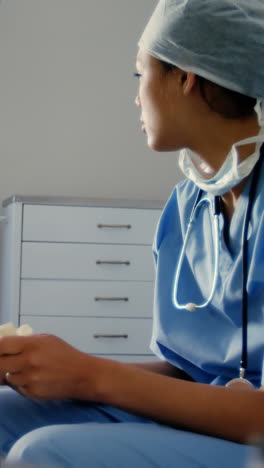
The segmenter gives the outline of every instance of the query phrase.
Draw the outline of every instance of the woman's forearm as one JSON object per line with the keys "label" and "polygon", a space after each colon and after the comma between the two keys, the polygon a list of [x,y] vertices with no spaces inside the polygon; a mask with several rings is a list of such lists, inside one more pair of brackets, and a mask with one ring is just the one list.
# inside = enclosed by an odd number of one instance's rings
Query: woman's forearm
{"label": "woman's forearm", "polygon": [[145,370],[162,375],[164,375],[180,379],[193,381],[193,379],[185,372],[169,363],[170,362],[159,360],[161,361],[143,362],[138,363],[138,362],[126,364],[129,366],[133,366],[143,370]]}
{"label": "woman's forearm", "polygon": [[210,435],[243,443],[249,442],[252,437],[256,435],[264,434],[264,392],[256,391],[232,390],[224,387],[214,386],[185,381],[147,371],[136,367],[112,361],[106,364],[104,359],[98,365],[99,376],[97,390],[97,400],[103,403],[113,405],[125,410],[139,414],[162,423]]}

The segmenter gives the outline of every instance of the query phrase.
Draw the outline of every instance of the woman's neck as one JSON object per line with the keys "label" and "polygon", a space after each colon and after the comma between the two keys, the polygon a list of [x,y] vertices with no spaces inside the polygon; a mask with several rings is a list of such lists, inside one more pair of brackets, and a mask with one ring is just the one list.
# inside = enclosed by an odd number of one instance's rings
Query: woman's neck
{"label": "woman's neck", "polygon": [[[258,135],[260,130],[256,116],[241,120],[228,120],[214,113],[214,117],[202,119],[198,121],[195,128],[193,128],[191,139],[190,149],[196,153],[210,166],[213,171],[217,172],[223,164],[232,147],[237,142]],[[245,159],[255,151],[255,143],[252,144],[242,145],[237,148],[240,160],[241,161]]]}
{"label": "woman's neck", "polygon": [[[235,120],[227,120],[215,114],[213,119],[212,117],[209,122],[203,124],[206,129],[206,133],[197,128],[195,143],[190,149],[198,154],[210,167],[216,173],[223,164],[232,147],[236,142],[258,135],[260,130],[258,123],[257,116],[253,116],[247,119]],[[222,198],[226,217],[230,220],[233,214],[239,198],[247,182],[248,176],[236,186],[221,197]],[[240,161],[244,160],[255,152],[256,146],[255,142],[250,144],[242,145],[237,147]]]}
{"label": "woman's neck", "polygon": [[224,209],[224,213],[228,221],[229,220],[230,221],[234,212],[239,198],[244,189],[245,186],[248,180],[249,176],[244,179],[235,187],[231,190],[221,196],[221,197],[223,204]]}

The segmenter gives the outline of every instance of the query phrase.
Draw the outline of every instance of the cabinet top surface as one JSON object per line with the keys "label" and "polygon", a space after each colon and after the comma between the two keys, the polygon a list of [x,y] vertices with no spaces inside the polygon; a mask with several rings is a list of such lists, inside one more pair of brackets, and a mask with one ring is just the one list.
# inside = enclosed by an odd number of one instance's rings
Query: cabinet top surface
{"label": "cabinet top surface", "polygon": [[164,207],[165,201],[155,200],[123,199],[116,199],[80,197],[71,197],[63,196],[59,197],[53,196],[41,196],[19,195],[13,195],[3,201],[2,206],[5,207],[13,203],[35,204],[52,205],[84,206],[103,207],[110,207],[152,209],[161,209]]}

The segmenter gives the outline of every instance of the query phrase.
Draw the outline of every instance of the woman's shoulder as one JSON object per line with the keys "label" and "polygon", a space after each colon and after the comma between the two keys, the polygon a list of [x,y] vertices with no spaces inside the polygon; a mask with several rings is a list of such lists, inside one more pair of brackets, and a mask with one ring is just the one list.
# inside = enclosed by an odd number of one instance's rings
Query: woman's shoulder
{"label": "woman's shoulder", "polygon": [[193,182],[187,179],[185,179],[178,183],[173,189],[162,211],[155,235],[154,244],[157,249],[162,239],[171,233],[175,236],[175,232],[181,232],[182,228],[188,220],[198,193],[199,189]]}
{"label": "woman's shoulder", "polygon": [[177,184],[174,188],[170,195],[166,204],[163,211],[165,213],[173,211],[175,213],[183,213],[187,210],[188,211],[193,205],[197,196],[199,189],[194,183],[194,182],[186,178]]}

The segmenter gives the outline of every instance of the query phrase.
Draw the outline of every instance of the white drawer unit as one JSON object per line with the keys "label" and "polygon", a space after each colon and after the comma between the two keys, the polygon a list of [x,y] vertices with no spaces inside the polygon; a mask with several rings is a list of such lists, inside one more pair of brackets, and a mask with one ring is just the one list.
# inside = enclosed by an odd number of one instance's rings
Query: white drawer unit
{"label": "white drawer unit", "polygon": [[152,324],[152,312],[154,277],[155,273],[151,245],[163,204],[159,202],[107,200],[67,198],[13,196],[4,201],[5,217],[1,224],[1,276],[0,280],[1,296],[0,323],[11,321],[17,326],[23,323],[29,323],[36,333],[52,333],[61,337],[80,349],[91,354],[129,362],[155,359],[149,348]]}

